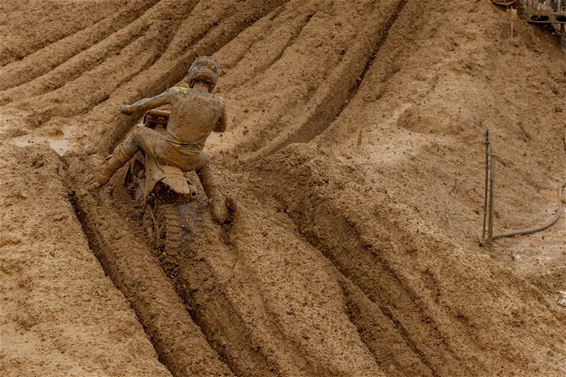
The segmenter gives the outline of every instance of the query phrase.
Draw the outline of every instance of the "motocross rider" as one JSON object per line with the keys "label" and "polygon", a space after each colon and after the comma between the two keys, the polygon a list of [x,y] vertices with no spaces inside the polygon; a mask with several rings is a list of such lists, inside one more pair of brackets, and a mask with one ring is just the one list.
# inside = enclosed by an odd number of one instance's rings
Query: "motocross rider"
{"label": "motocross rider", "polygon": [[226,222],[229,215],[223,195],[217,187],[215,177],[210,165],[211,156],[202,149],[211,131],[224,132],[226,128],[226,112],[223,98],[212,94],[220,72],[219,62],[212,57],[201,56],[194,61],[188,72],[187,79],[189,87],[173,87],[157,96],[140,100],[131,105],[122,105],[121,112],[128,115],[138,114],[163,105],[171,105],[171,111],[166,133],[161,133],[139,124],[130,132],[122,143],[115,148],[111,157],[94,170],[92,187],[97,188],[106,184],[117,170],[132,158],[139,149],[152,155],[162,164],[173,165],[184,171],[196,170],[206,194],[209,199],[213,218],[220,223]]}

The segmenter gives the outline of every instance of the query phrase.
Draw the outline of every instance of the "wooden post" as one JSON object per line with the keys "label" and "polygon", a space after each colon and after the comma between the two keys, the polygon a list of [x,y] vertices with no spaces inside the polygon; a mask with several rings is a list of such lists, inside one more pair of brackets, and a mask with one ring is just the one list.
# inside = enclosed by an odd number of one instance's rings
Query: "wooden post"
{"label": "wooden post", "polygon": [[493,218],[494,216],[494,204],[495,186],[496,156],[492,155],[490,157],[490,167],[489,172],[490,170],[489,189],[489,208],[487,238],[486,243],[488,247],[491,247],[493,242],[494,224]]}
{"label": "wooden post", "polygon": [[491,149],[490,145],[491,145],[489,130],[490,129],[486,129],[484,142],[485,148],[485,169],[484,192],[484,204],[483,208],[484,212],[483,214],[482,235],[482,239],[485,243],[487,232],[488,205],[489,185],[489,169]]}
{"label": "wooden post", "polygon": [[507,10],[507,14],[509,19],[510,25],[510,38],[513,39],[514,35],[514,25],[515,21],[517,18],[517,10],[509,7]]}

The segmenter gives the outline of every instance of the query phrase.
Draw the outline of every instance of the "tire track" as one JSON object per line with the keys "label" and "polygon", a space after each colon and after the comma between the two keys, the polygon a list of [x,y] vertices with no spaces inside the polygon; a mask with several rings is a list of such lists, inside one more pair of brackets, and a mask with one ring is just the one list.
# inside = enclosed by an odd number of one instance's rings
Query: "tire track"
{"label": "tire track", "polygon": [[[274,185],[266,188],[269,192],[273,192],[297,227],[297,230],[302,237],[331,261],[338,271],[364,292],[365,296],[375,303],[425,367],[430,370],[433,376],[460,375],[465,371],[464,375],[472,376],[477,375],[477,370],[488,370],[485,366],[478,363],[471,365],[468,360],[463,359],[460,354],[471,355],[478,351],[465,333],[452,325],[444,325],[438,321],[452,321],[424,300],[415,287],[403,274],[396,270],[394,263],[385,256],[390,253],[397,254],[399,247],[410,249],[419,247],[412,244],[408,236],[399,233],[399,228],[389,228],[376,225],[372,225],[372,234],[376,233],[379,241],[366,239],[362,233],[359,225],[334,205],[331,199],[320,195],[316,188],[324,178],[319,175],[316,163],[295,163],[292,168],[281,176],[281,166],[288,165],[283,162],[276,171],[277,175],[264,176],[264,182],[270,182]],[[279,154],[273,157],[279,162],[293,160],[287,156]],[[294,193],[292,197],[280,191],[282,186]],[[453,332],[448,338],[444,332],[447,327]],[[268,170],[264,167],[259,169],[265,174]],[[285,185],[276,185],[282,179]]]}
{"label": "tire track", "polygon": [[[45,1],[37,0],[31,0],[24,2],[12,0],[3,0],[0,6],[0,15],[11,15],[1,22],[7,33],[6,43],[0,46],[0,67],[22,59],[55,42],[77,33],[111,16],[122,7],[117,5],[115,0],[104,0],[100,2],[75,2],[67,4],[64,10],[57,1],[49,0]],[[10,36],[16,37],[12,41]],[[17,19],[17,24],[12,20]],[[38,24],[38,20],[43,21]]]}
{"label": "tire track", "polygon": [[[208,342],[235,374],[243,376],[273,376],[304,377],[343,375],[345,363],[340,361],[330,369],[317,353],[309,355],[308,349],[288,333],[280,322],[281,316],[274,312],[262,290],[263,283],[258,280],[257,272],[248,265],[247,258],[243,258],[239,245],[231,242],[233,229],[221,229],[211,220],[207,203],[197,200],[181,211],[186,218],[189,233],[183,243],[189,248],[179,252],[173,264],[171,258],[162,261],[163,268],[175,284],[178,294],[186,305],[195,323],[200,327]],[[114,189],[113,200],[123,214],[132,212],[124,189]],[[245,220],[238,217],[233,221],[239,224],[235,234],[240,234],[240,227]],[[361,376],[373,376],[366,373],[352,373]],[[356,359],[357,372],[362,363]],[[308,330],[303,336],[309,337]]]}
{"label": "tire track", "polygon": [[[234,125],[249,123],[252,127],[236,130],[231,134],[237,144],[235,154],[246,159],[271,143],[302,119],[302,114],[309,110],[310,99],[319,86],[343,59],[344,54],[355,41],[359,38],[364,27],[362,21],[367,21],[363,15],[369,13],[371,0],[363,0],[351,6],[342,2],[322,3],[308,0],[291,2],[274,21],[274,26],[269,34],[271,44],[265,39],[260,38],[239,64],[231,69],[221,81],[219,87],[232,104]],[[286,43],[291,30],[307,15],[312,15],[308,23],[293,42],[285,48],[285,53],[259,78],[251,75],[255,68],[264,65],[280,53]],[[220,56],[227,56],[233,51],[240,53],[241,44],[227,47],[225,51],[220,51]],[[241,45],[250,43],[251,36],[245,35]],[[226,92],[226,88],[232,89],[237,86],[236,90]]]}
{"label": "tire track", "polygon": [[[279,375],[262,350],[254,342],[252,333],[254,329],[248,326],[241,313],[237,311],[231,296],[227,292],[225,286],[230,283],[218,272],[227,267],[232,268],[235,264],[231,251],[218,239],[222,237],[210,216],[208,207],[205,202],[196,201],[186,205],[180,212],[185,220],[181,237],[184,247],[173,254],[164,255],[155,263],[160,264],[175,290],[177,295],[184,304],[193,321],[199,328],[210,347],[215,350],[220,360],[237,376],[275,376]],[[124,189],[113,190],[111,199],[125,220],[129,216],[130,230],[139,227],[138,216],[132,216],[131,200]],[[193,245],[196,241],[207,244],[207,252],[201,253],[202,249]],[[193,233],[199,233],[202,237],[193,236]],[[214,258],[213,256],[221,256],[220,260]]]}
{"label": "tire track", "polygon": [[[517,332],[530,333],[528,329],[518,329],[516,320],[500,321],[505,316],[515,317],[505,312],[523,304],[517,297],[527,297],[543,307],[541,313],[547,310],[542,299],[531,294],[529,285],[516,285],[516,279],[505,270],[487,263],[479,257],[461,253],[457,247],[421,222],[420,217],[388,195],[384,190],[372,189],[361,171],[354,166],[337,160],[328,153],[313,146],[295,145],[255,165],[265,195],[275,195],[283,210],[297,225],[297,232],[326,256],[339,271],[362,291],[365,296],[375,304],[426,367],[439,376],[483,376],[499,368],[515,373],[514,358],[501,365],[508,352],[524,356],[532,351],[524,351],[522,342],[513,344]],[[486,334],[500,330],[503,325],[508,335],[496,340]],[[476,321],[473,317],[480,307],[485,320]],[[497,288],[497,293],[487,293],[498,283],[506,288]],[[469,301],[487,301],[469,308]],[[550,323],[553,319],[549,311],[545,317]],[[492,309],[498,305],[504,305],[503,309]],[[460,282],[461,286],[455,287],[453,282]],[[486,355],[486,349],[494,350]]]}
{"label": "tire track", "polygon": [[[249,27],[245,29],[223,47],[216,52],[215,56],[221,61],[223,73],[232,71],[232,69],[244,59],[254,44],[259,40],[271,33],[274,26],[274,21],[284,10],[289,2],[285,2],[277,7]],[[216,90],[219,91],[222,81],[217,84]]]}
{"label": "tire track", "polygon": [[132,6],[125,5],[122,9],[110,18],[102,20],[91,26],[65,38],[57,41],[26,57],[20,61],[14,62],[5,66],[0,69],[0,91],[23,84],[34,79],[39,76],[44,74],[70,59],[82,51],[101,41],[116,31],[133,22],[161,0],[143,0],[141,1],[134,1]]}
{"label": "tire track", "polygon": [[[339,363],[328,365],[313,354],[309,355],[308,348],[300,344],[301,336],[297,339],[285,331],[285,326],[277,321],[282,317],[276,314],[261,290],[262,281],[254,277],[256,273],[241,256],[242,251],[235,244],[231,248],[210,246],[219,244],[213,230],[200,229],[196,232],[205,235],[194,246],[195,253],[181,265],[181,284],[190,296],[187,300],[194,311],[195,322],[199,323],[209,341],[220,355],[224,355],[227,362],[238,375],[247,376],[275,375],[293,377],[303,376],[307,377],[343,375],[372,375],[359,370],[359,365],[349,365],[350,370],[336,370]],[[301,334],[305,339],[313,335],[308,330]],[[256,358],[256,365],[249,365]],[[351,344],[344,340],[344,344]]]}
{"label": "tire track", "polygon": [[[169,57],[173,54],[169,51],[157,62],[146,71],[136,77],[126,84],[120,87],[104,107],[95,108],[91,111],[97,113],[97,117],[109,131],[103,135],[104,145],[111,147],[129,131],[135,119],[116,118],[115,110],[120,104],[131,102],[143,97],[148,97],[159,93],[181,81],[185,76],[190,65],[195,58],[200,55],[212,55],[255,22],[285,2],[287,0],[271,0],[267,1],[249,0],[244,4],[240,4],[242,11],[231,14],[227,19],[217,24],[205,33],[205,37],[197,42],[187,51],[173,59]],[[178,51],[182,42],[172,40],[169,50]],[[180,39],[179,32],[176,37]],[[199,29],[194,24],[194,29]]]}
{"label": "tire track", "polygon": [[[251,78],[257,79],[272,67],[276,63],[281,59],[287,49],[294,44],[315,13],[316,12],[307,9],[306,14],[301,14],[301,12],[297,12],[297,17],[290,26],[288,22],[280,21],[283,29],[277,28],[271,31],[270,39],[261,40],[261,46],[256,47],[257,41],[250,46],[248,55],[249,59],[242,59],[239,64],[234,67],[235,73],[230,73],[230,84],[222,88],[223,91],[229,91],[237,89],[244,85]],[[257,59],[257,54],[253,52],[257,51],[266,50],[268,47],[265,46],[268,42],[270,46],[269,48],[277,50],[275,55],[271,57],[270,54],[264,52],[264,57]],[[274,34],[279,32],[287,34],[282,42],[278,47],[278,40],[274,40]],[[284,30],[290,27],[291,26],[290,30]],[[250,61],[255,59],[255,62]],[[239,69],[241,65],[242,69]]]}
{"label": "tire track", "polygon": [[50,93],[75,80],[85,73],[94,69],[102,64],[110,57],[117,54],[128,45],[136,42],[147,30],[147,26],[136,31],[133,35],[129,35],[127,38],[109,46],[104,45],[100,47],[96,45],[95,51],[88,50],[72,58],[48,73],[21,85],[0,92],[0,107],[21,100],[37,99],[37,97]]}
{"label": "tire track", "polygon": [[0,106],[16,100],[38,96],[54,91],[66,85],[99,66],[113,56],[120,54],[122,50],[140,38],[147,38],[146,34],[152,29],[152,25],[158,25],[162,34],[163,42],[159,44],[156,59],[166,50],[181,22],[193,9],[198,1],[182,2],[183,7],[176,6],[180,2],[161,1],[130,24],[59,65],[52,70],[29,82],[0,92]]}
{"label": "tire track", "polygon": [[[127,46],[119,54],[112,56],[91,70],[72,80],[68,80],[61,88],[37,97],[11,104],[12,107],[32,109],[26,118],[32,127],[37,128],[48,122],[54,117],[67,117],[79,116],[88,112],[94,107],[103,103],[110,98],[113,92],[148,68],[159,59],[171,40],[173,34],[170,30],[176,30],[184,16],[190,13],[193,8],[194,3],[184,3],[181,8],[175,0],[162,0],[147,16],[145,20],[139,20],[138,26],[143,28],[148,23],[148,19],[153,19],[145,35]],[[154,22],[160,19],[164,22]],[[97,78],[104,77],[103,81]],[[80,101],[75,100],[80,97]]]}
{"label": "tire track", "polygon": [[[123,136],[135,120],[131,117],[117,117],[116,109],[123,103],[133,102],[141,97],[147,97],[155,94],[178,82],[184,77],[191,62],[197,55],[210,55],[258,20],[286,1],[282,0],[261,1],[256,0],[250,0],[218,8],[211,8],[205,3],[196,4],[176,32],[157,33],[153,30],[154,38],[162,38],[162,46],[168,46],[164,52],[155,53],[159,48],[150,47],[140,51],[141,57],[151,55],[145,59],[153,65],[139,63],[135,54],[131,56],[132,45],[128,45],[120,55],[114,56],[71,82],[67,82],[58,89],[38,97],[11,103],[6,111],[27,112],[26,119],[29,128],[46,127],[59,127],[62,118],[66,118],[65,123],[71,127],[84,123],[86,118],[92,123],[94,112],[96,118],[100,120],[102,136],[106,146]],[[217,22],[210,22],[211,11],[216,13]],[[137,40],[137,46],[148,42],[146,38]],[[136,75],[131,75],[127,70],[134,71]],[[118,77],[111,83],[110,77]],[[131,70],[133,65],[141,68]],[[104,77],[105,81],[100,81],[98,77]],[[76,102],[76,98],[80,98],[81,102]],[[230,9],[238,11],[230,13]],[[99,140],[99,134],[94,138]],[[227,18],[221,19],[224,14]]]}
{"label": "tire track", "polygon": [[295,41],[299,38],[304,29],[308,24],[312,18],[315,14],[314,11],[313,13],[309,13],[301,19],[297,28],[293,32],[290,36],[286,43],[280,51],[274,58],[270,60],[268,64],[259,68],[256,72],[252,75],[256,77],[261,75],[267,71],[271,66],[281,59],[283,55],[288,48],[293,45]]}
{"label": "tire track", "polygon": [[[14,108],[27,108],[32,109],[25,118],[27,124],[33,128],[39,128],[55,117],[62,118],[74,116],[87,113],[94,106],[103,102],[109,98],[110,94],[122,84],[130,80],[151,65],[159,54],[158,46],[162,43],[159,31],[155,30],[152,35],[143,39],[138,39],[135,43],[128,45],[122,54],[116,56],[84,75],[81,79],[70,82],[61,88],[42,96],[10,104]],[[123,69],[117,70],[118,66]],[[104,80],[99,79],[104,76]]]}
{"label": "tire track", "polygon": [[434,376],[435,372],[427,365],[426,358],[413,343],[408,345],[406,336],[401,335],[397,326],[390,316],[385,315],[381,307],[369,299],[362,290],[336,269],[336,273],[340,278],[342,288],[347,299],[347,305],[350,319],[356,327],[361,338],[375,358],[378,365],[391,376]]}
{"label": "tire track", "polygon": [[252,154],[248,159],[251,160],[275,153],[292,143],[307,143],[325,130],[341,113],[350,100],[357,92],[378,51],[388,37],[388,33],[403,10],[408,0],[392,0],[385,3],[375,3],[375,8],[365,23],[367,25],[355,42],[346,52],[341,62],[322,85],[318,89],[307,105],[307,110],[292,127],[288,128],[265,147]]}
{"label": "tire track", "polygon": [[[146,246],[137,240],[128,226],[103,198],[103,194],[97,198],[88,193],[77,192],[70,199],[73,204],[91,247],[107,274],[128,299],[157,351],[159,358],[169,369],[175,377],[203,376],[208,377],[233,376],[232,372],[219,358],[218,354],[211,349],[198,326],[193,323],[171,284]],[[81,187],[80,178],[77,176],[72,179],[71,187]],[[82,167],[73,165],[70,170],[81,171]]]}
{"label": "tire track", "polygon": [[[396,316],[388,307],[392,305],[399,306],[399,300],[404,307],[411,307],[411,303],[417,299],[392,270],[381,260],[372,259],[369,263],[357,253],[350,249],[345,253],[349,254],[348,260],[334,252],[336,245],[328,245],[314,233],[306,229],[307,225],[302,221],[314,221],[306,218],[298,220],[297,224],[301,235],[314,247],[320,250],[342,274],[360,288],[372,303],[378,306],[383,314],[393,326],[395,330],[418,358],[423,366],[435,377],[442,375],[449,375],[466,369],[466,375],[475,375],[469,370],[461,365],[454,351],[444,345],[442,351],[441,361],[428,347],[423,347],[421,342],[415,341],[415,336],[403,325],[403,321]],[[432,324],[430,328],[420,328],[418,338],[424,337],[426,343],[431,339],[438,340],[441,345],[444,338],[434,330],[438,325]],[[412,322],[421,324],[430,321],[432,317],[427,313],[426,306],[419,306],[419,312],[424,312],[419,319],[411,318]],[[370,287],[366,282],[367,278],[363,278],[364,275],[375,276],[380,276],[380,282]],[[353,239],[357,238],[355,229],[350,225],[347,230]],[[370,267],[363,271],[358,271],[363,259]],[[331,222],[336,223],[336,217],[326,212],[324,213]],[[457,369],[443,370],[447,366],[452,369],[454,365],[458,365]],[[350,240],[345,243],[351,244],[358,241]],[[297,221],[296,213],[290,217]],[[319,217],[323,213],[317,213],[314,217]],[[364,246],[358,245],[359,250]],[[384,291],[377,291],[380,287]],[[334,227],[332,232],[337,232]]]}
{"label": "tire track", "polygon": [[[296,377],[304,375],[295,365],[304,365],[305,361],[292,363],[285,368],[281,366],[282,360],[290,361],[285,357],[274,357],[273,352],[281,354],[284,346],[276,347],[267,345],[265,327],[267,312],[262,304],[263,300],[253,281],[239,282],[242,277],[248,278],[252,275],[250,271],[236,273],[240,265],[234,253],[221,239],[228,240],[228,229],[220,230],[210,217],[207,202],[198,201],[188,204],[181,212],[186,219],[186,230],[183,235],[183,245],[190,245],[177,253],[161,260],[161,266],[175,286],[177,294],[186,305],[193,321],[202,331],[208,343],[218,354],[220,358],[237,376],[283,376]],[[115,190],[119,193],[113,199],[124,213],[131,211],[130,202],[124,190]],[[251,306],[246,309],[241,306],[242,292],[234,292],[233,286],[239,287],[235,291],[244,290],[244,297],[252,297]],[[250,315],[257,319],[250,324]],[[139,226],[134,220],[129,226]],[[307,376],[315,376],[312,370]],[[226,272],[233,274],[227,278]],[[271,331],[277,326],[270,326]]]}
{"label": "tire track", "polygon": [[[170,274],[176,284],[178,294],[188,306],[194,320],[202,330],[209,344],[221,357],[224,362],[239,376],[285,376],[292,377],[321,375],[312,369],[301,353],[297,352],[273,323],[267,309],[263,304],[264,300],[257,288],[258,284],[253,278],[254,274],[238,259],[236,253],[223,242],[229,235],[222,232],[210,217],[208,206],[197,203],[191,207],[189,214],[192,224],[191,235],[185,244],[190,245],[188,251],[180,253],[176,272]],[[245,298],[247,306],[240,301]]]}

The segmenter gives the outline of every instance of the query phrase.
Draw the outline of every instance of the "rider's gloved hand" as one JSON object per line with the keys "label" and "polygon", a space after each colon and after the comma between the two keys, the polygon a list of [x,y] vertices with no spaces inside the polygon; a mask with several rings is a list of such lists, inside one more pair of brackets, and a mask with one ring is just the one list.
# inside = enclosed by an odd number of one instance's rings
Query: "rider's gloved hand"
{"label": "rider's gloved hand", "polygon": [[123,105],[120,110],[121,110],[122,113],[128,115],[132,115],[133,113],[132,109],[130,105]]}

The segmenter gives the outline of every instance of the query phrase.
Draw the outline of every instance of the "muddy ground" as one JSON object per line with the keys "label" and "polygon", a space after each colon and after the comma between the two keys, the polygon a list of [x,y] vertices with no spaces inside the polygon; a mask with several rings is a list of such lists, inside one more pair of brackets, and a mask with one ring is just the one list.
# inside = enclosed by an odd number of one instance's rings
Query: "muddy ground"
{"label": "muddy ground", "polygon": [[[555,303],[560,291],[566,291],[566,231],[564,219],[549,231],[530,236],[500,240],[490,251],[479,246],[483,197],[483,132],[489,127],[498,159],[495,223],[498,231],[541,224],[555,212],[555,190],[566,174],[565,107],[566,62],[556,39],[548,31],[515,20],[512,36],[509,15],[488,1],[388,0],[325,1],[291,0],[149,0],[23,1],[0,1],[0,204],[0,374],[12,376],[566,376],[566,310]],[[224,67],[216,91],[224,97],[229,111],[228,132],[210,137],[208,145],[225,193],[233,200],[233,223],[220,228],[211,221],[202,192],[192,208],[193,224],[173,268],[154,257],[138,225],[141,215],[121,184],[121,171],[102,191],[86,192],[82,181],[139,119],[119,114],[118,107],[182,82],[193,58],[212,53]]]}

